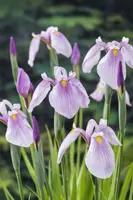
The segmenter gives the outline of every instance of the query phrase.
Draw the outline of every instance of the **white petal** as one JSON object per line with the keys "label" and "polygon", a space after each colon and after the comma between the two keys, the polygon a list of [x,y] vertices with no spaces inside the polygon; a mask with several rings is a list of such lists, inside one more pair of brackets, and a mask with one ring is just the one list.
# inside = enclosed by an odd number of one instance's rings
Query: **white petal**
{"label": "white petal", "polygon": [[56,31],[52,33],[51,34],[51,46],[55,49],[58,54],[61,54],[67,57],[70,57],[72,53],[72,49],[71,45],[67,39],[61,32],[56,32]]}
{"label": "white petal", "polygon": [[67,72],[65,68],[56,66],[54,68],[54,74],[57,81],[66,80],[67,80]]}
{"label": "white petal", "polygon": [[34,108],[35,107],[39,105],[44,99],[48,93],[50,89],[50,83],[47,81],[43,81],[45,80],[41,81],[37,87],[36,88],[33,94],[32,99],[29,106],[29,112],[32,112]]}
{"label": "white petal", "polygon": [[119,63],[122,62],[122,66],[124,79],[126,78],[126,69],[124,61],[123,62],[122,57],[120,51],[118,51],[117,55],[115,55],[113,54],[113,50],[110,50],[100,61],[97,68],[98,73],[101,79],[107,84],[114,89],[117,89],[118,88],[117,81],[118,75],[118,71]]}
{"label": "white petal", "polygon": [[107,141],[103,138],[102,137],[102,142],[101,144],[97,142],[95,138],[92,138],[88,153],[87,153],[85,161],[88,169],[90,172],[92,174],[97,177],[102,179],[109,178],[112,174],[115,168],[114,152],[113,151],[111,147]]}
{"label": "white petal", "polygon": [[129,67],[133,68],[133,47],[130,45],[126,43],[125,44],[121,49],[121,52],[124,58],[124,59]]}
{"label": "white petal", "polygon": [[35,36],[31,41],[29,49],[29,58],[28,63],[32,68],[34,64],[34,60],[36,55],[39,50],[40,42],[40,35],[35,35]]}
{"label": "white petal", "polygon": [[3,117],[7,119],[8,115],[7,109],[3,101],[1,102],[0,103],[0,113],[1,113]]}
{"label": "white petal", "polygon": [[130,101],[130,97],[128,92],[126,90],[125,93],[126,103],[128,106],[132,106],[132,105]]}
{"label": "white petal", "polygon": [[93,67],[98,64],[99,59],[100,59],[101,54],[100,50],[101,52],[101,46],[97,44],[95,44],[88,52],[84,59],[82,66],[82,68],[83,72],[87,72],[90,73]]}
{"label": "white petal", "polygon": [[59,164],[60,163],[62,158],[64,154],[71,144],[72,143],[76,140],[80,133],[81,132],[77,131],[74,130],[70,132],[63,141],[59,149],[58,156],[57,164],[58,163]]}
{"label": "white petal", "polygon": [[28,147],[34,142],[33,139],[33,132],[29,124],[25,118],[21,117],[21,115],[17,114],[17,119],[14,120],[11,116],[10,118],[9,116],[8,121],[6,134],[6,138],[8,142],[18,146],[27,147]]}
{"label": "white petal", "polygon": [[116,135],[112,128],[111,128],[107,126],[108,127],[106,127],[103,129],[102,130],[103,134],[104,132],[104,137],[107,139],[110,144],[116,145],[120,145],[121,147],[121,144]]}

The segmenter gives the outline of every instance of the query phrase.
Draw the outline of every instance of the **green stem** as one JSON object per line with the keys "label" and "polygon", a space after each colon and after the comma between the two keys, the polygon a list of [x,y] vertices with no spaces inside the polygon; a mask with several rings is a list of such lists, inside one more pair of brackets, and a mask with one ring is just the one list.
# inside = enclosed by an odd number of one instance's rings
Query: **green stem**
{"label": "green stem", "polygon": [[20,195],[20,199],[23,200],[24,200],[23,190],[21,176],[20,171],[15,171],[17,179],[19,191]]}
{"label": "green stem", "polygon": [[119,123],[120,137],[120,141],[122,145],[122,146],[119,147],[119,152],[118,150],[119,156],[119,158],[117,168],[116,178],[115,191],[115,200],[119,199],[118,198],[119,193],[120,181],[120,177],[122,165],[123,157],[123,152],[124,138],[125,134],[126,120],[126,106],[125,93],[125,89],[123,93],[124,94],[120,94],[118,90],[118,94],[119,110]]}
{"label": "green stem", "polygon": [[[77,150],[78,154],[77,152],[77,175],[78,175],[80,167],[80,163],[81,151],[81,137],[78,138]],[[80,108],[79,115],[79,127],[82,128],[83,126],[83,110],[84,109]]]}

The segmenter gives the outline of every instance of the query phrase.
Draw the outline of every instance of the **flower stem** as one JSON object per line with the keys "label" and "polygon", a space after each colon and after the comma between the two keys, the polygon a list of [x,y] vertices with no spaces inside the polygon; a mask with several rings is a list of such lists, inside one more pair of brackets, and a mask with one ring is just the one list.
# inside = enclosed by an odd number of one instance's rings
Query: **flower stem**
{"label": "flower stem", "polygon": [[20,195],[20,199],[23,200],[24,200],[23,190],[21,176],[20,171],[15,171],[15,172],[17,179],[19,191]]}
{"label": "flower stem", "polygon": [[122,165],[123,157],[123,150],[124,138],[125,134],[126,118],[126,106],[125,93],[125,89],[123,93],[124,94],[120,94],[118,90],[118,94],[119,110],[119,123],[120,137],[120,141],[122,145],[122,146],[119,147],[119,149],[118,153],[119,157],[117,165],[117,171],[116,175],[115,188],[115,198],[113,199],[117,200],[118,198],[119,193],[120,181],[120,177]]}

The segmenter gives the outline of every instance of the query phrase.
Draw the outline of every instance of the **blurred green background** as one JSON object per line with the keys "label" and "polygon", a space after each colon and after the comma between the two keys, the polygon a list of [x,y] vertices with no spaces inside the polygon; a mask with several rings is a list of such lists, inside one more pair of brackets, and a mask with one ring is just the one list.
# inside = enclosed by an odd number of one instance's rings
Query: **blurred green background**
{"label": "blurred green background", "polygon": [[[90,0],[88,3],[88,0],[58,1],[51,0],[47,1],[39,0],[0,0],[0,99],[7,99],[14,103],[19,102],[17,95],[12,76],[9,53],[9,39],[12,35],[15,39],[17,50],[19,66],[25,69],[25,70],[29,75],[35,87],[41,80],[40,74],[45,71],[50,76],[49,56],[49,52],[45,45],[41,44],[40,50],[36,58],[35,65],[32,69],[27,65],[28,55],[28,50],[32,32],[38,33],[42,30],[45,30],[49,25],[57,26],[62,33],[64,33],[72,45],[76,42],[78,42],[81,53],[81,57],[80,68],[84,57],[91,46],[95,43],[95,39],[100,35],[104,41],[121,40],[123,36],[130,38],[130,42],[133,46],[133,1],[116,0]],[[9,190],[15,195],[18,193],[17,186],[11,162],[9,150],[9,145],[4,138],[6,127],[1,124],[0,129],[0,181],[8,186]],[[34,113],[39,121],[43,139],[44,147],[44,154],[46,159],[48,159],[48,143],[46,138],[45,140],[45,124],[48,124],[49,128],[53,131],[53,109],[49,106],[48,98],[42,104],[35,109]],[[127,165],[133,158],[133,109],[128,107],[127,122],[127,131],[125,143],[124,160],[124,164]],[[98,121],[102,116],[103,102],[98,103],[91,99],[91,103],[88,109],[84,111],[84,128],[87,122],[91,117]],[[83,74],[81,68],[81,79],[89,94],[94,90],[98,82],[99,78],[96,72],[96,68],[94,68],[91,74]],[[117,104],[117,97],[115,92],[112,101],[110,124],[117,132],[118,129]],[[126,87],[130,95],[131,101],[133,101],[133,86],[132,82],[133,70],[127,67],[127,72]],[[29,192],[27,185],[32,186],[30,179],[28,176],[27,170],[23,162],[22,163],[21,169],[25,186],[25,192]],[[70,60],[60,55],[59,60],[61,66],[65,67],[68,71],[72,69]],[[69,132],[72,124],[72,120],[66,120],[66,128]],[[0,191],[0,200],[4,200],[5,198],[2,188]],[[15,199],[19,199],[17,195]]]}

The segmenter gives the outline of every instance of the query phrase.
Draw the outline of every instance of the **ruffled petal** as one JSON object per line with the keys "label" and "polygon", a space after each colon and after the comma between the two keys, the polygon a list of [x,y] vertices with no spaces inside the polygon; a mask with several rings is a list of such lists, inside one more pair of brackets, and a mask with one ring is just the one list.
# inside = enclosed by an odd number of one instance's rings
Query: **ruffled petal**
{"label": "ruffled petal", "polygon": [[99,82],[95,90],[95,91],[90,94],[91,98],[92,98],[97,101],[99,102],[100,101],[103,99],[105,91],[105,83],[103,81],[99,81]]}
{"label": "ruffled petal", "polygon": [[30,103],[28,111],[31,112],[33,111],[34,107],[38,106],[44,99],[50,90],[50,82],[48,81],[43,81],[45,80],[41,81],[37,87],[36,88],[33,94],[32,99]]}
{"label": "ruffled petal", "polygon": [[98,64],[99,59],[100,61],[101,51],[101,46],[99,44],[95,44],[88,52],[83,61],[82,68],[83,72],[87,73],[86,72],[90,73],[93,67]]}
{"label": "ruffled petal", "polygon": [[51,46],[55,49],[58,54],[61,54],[65,56],[66,57],[70,57],[72,53],[72,49],[71,45],[67,39],[62,33],[57,31],[58,32],[52,32],[51,35]]}
{"label": "ruffled petal", "polygon": [[80,131],[76,130],[74,130],[70,132],[63,141],[59,149],[58,156],[57,164],[58,163],[59,164],[60,163],[62,158],[64,154],[71,144],[72,143],[77,139],[80,133]]}
{"label": "ruffled petal", "polygon": [[102,129],[103,134],[104,132],[104,137],[107,139],[110,144],[115,145],[120,145],[121,147],[121,144],[116,135],[112,128],[111,128],[107,126],[106,127]]}
{"label": "ruffled petal", "polygon": [[126,90],[125,93],[126,103],[128,106],[132,106],[132,105],[130,101],[130,97],[128,92]]}
{"label": "ruffled petal", "polygon": [[91,174],[92,174],[97,177],[102,179],[109,178],[112,174],[115,168],[114,152],[113,151],[111,147],[107,141],[107,140],[102,137],[102,136],[97,134],[96,138],[97,137],[101,137],[101,140],[99,140],[94,137],[92,137],[89,149],[85,159],[86,165]]}
{"label": "ruffled petal", "polygon": [[57,81],[66,80],[67,80],[67,72],[65,68],[56,66],[54,68],[54,72],[55,78]]}
{"label": "ruffled petal", "polygon": [[73,78],[68,82],[74,86],[77,91],[78,96],[76,97],[79,99],[79,103],[80,107],[84,108],[88,107],[88,106],[90,102],[89,97],[85,89],[79,80],[78,80],[74,78]]}
{"label": "ruffled petal", "polygon": [[40,42],[40,37],[42,36],[33,34],[32,33],[33,37],[33,38],[30,44],[29,51],[29,58],[28,63],[32,68],[34,64],[34,60],[36,55],[39,50]]}
{"label": "ruffled petal", "polygon": [[74,117],[74,116],[77,112],[78,111],[80,106],[79,105],[79,101],[77,91],[67,80],[65,83],[67,85],[64,85],[60,82],[57,83],[53,88],[49,95],[49,101],[52,107],[54,107],[55,111],[61,115],[63,115],[65,117],[70,119],[70,118]]}
{"label": "ruffled petal", "polygon": [[22,68],[19,68],[18,71],[17,86],[17,90],[19,94],[20,94],[25,98],[27,98],[30,88],[31,83],[30,80],[29,76],[28,76]]}
{"label": "ruffled petal", "polygon": [[8,142],[18,146],[27,147],[28,147],[34,142],[33,139],[33,131],[30,126],[27,120],[25,119],[27,118],[23,118],[20,114],[16,114],[16,118],[14,120],[12,116],[9,116],[7,125],[6,138],[6,139]]}
{"label": "ruffled petal", "polygon": [[124,45],[121,49],[121,53],[122,53],[124,59],[129,67],[133,68],[133,47],[127,43],[124,43]]}
{"label": "ruffled petal", "polygon": [[117,81],[118,75],[118,71],[119,63],[122,62],[122,67],[124,79],[125,81],[126,75],[126,69],[125,64],[122,58],[120,51],[118,51],[117,55],[114,55],[113,50],[110,50],[100,61],[97,68],[98,73],[101,79],[107,84],[114,89],[117,89],[118,88]]}

